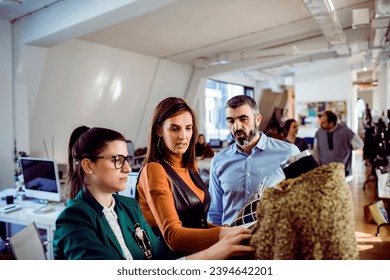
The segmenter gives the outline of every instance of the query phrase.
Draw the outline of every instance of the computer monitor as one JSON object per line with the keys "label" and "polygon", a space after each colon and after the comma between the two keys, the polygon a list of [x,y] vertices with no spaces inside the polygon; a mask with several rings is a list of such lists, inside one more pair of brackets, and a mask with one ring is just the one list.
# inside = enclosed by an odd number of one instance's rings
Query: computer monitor
{"label": "computer monitor", "polygon": [[223,145],[223,141],[219,139],[210,139],[209,141],[209,145],[213,148],[221,148]]}
{"label": "computer monitor", "polygon": [[133,198],[135,198],[136,189],[136,185],[138,177],[139,172],[130,172],[132,173],[128,173],[128,180],[126,185],[126,189],[118,193],[121,195]]}
{"label": "computer monitor", "polygon": [[26,197],[34,198],[39,199],[45,201],[61,201],[61,191],[57,164],[55,160],[49,159],[37,158],[21,157],[20,162],[25,188],[25,193]]}
{"label": "computer monitor", "polygon": [[135,152],[134,143],[130,140],[126,140],[127,147],[128,153],[129,156],[130,154],[133,158],[133,162],[132,160],[131,165],[134,165],[134,160]]}

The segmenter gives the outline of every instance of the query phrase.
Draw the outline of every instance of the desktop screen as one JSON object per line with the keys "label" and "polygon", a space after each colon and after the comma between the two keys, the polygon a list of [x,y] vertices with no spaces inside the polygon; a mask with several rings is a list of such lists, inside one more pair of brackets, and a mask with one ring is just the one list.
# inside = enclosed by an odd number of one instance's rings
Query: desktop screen
{"label": "desktop screen", "polygon": [[20,160],[21,168],[24,181],[25,189],[25,193],[27,197],[35,198],[44,200],[55,201],[60,201],[61,199],[60,185],[58,173],[58,169],[57,165],[55,161],[50,159],[34,158],[23,158],[23,156]]}
{"label": "desktop screen", "polygon": [[129,197],[135,198],[136,189],[136,185],[138,177],[139,172],[130,172],[132,173],[128,173],[128,180],[126,185],[126,189],[118,193],[121,195]]}
{"label": "desktop screen", "polygon": [[[127,147],[128,153],[128,155],[130,155],[134,158],[135,154],[135,152],[134,143],[130,140],[126,140]],[[133,158],[133,162],[132,160],[131,165],[135,164],[134,163],[134,159]]]}
{"label": "desktop screen", "polygon": [[209,141],[209,145],[213,148],[221,148],[223,144],[222,140],[218,139],[210,139]]}

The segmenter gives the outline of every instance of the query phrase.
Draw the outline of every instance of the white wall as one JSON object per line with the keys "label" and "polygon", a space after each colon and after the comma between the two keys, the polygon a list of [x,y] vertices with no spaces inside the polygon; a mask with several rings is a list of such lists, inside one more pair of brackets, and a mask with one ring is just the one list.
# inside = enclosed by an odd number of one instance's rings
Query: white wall
{"label": "white wall", "polygon": [[386,62],[386,64],[381,65],[380,70],[378,74],[378,90],[377,94],[374,94],[374,102],[373,107],[375,111],[378,116],[382,116],[381,115],[384,110],[386,116],[387,114],[387,109],[390,108],[390,107],[388,103],[389,101],[388,94],[390,87],[390,78],[389,80],[390,72],[389,66]]}
{"label": "white wall", "polygon": [[134,141],[136,148],[146,146],[149,124],[155,105],[167,96],[174,96],[183,97],[187,86],[191,69],[187,66],[138,54],[77,40],[73,40],[66,43],[50,48],[48,52],[39,92],[34,103],[29,101],[31,114],[30,129],[30,151],[32,156],[46,157],[43,141],[45,140],[49,155],[52,156],[52,141],[54,145],[54,157],[58,162],[65,163],[67,158],[67,146],[70,134],[75,127],[82,125],[107,127],[118,130],[128,138]]}
{"label": "white wall", "polygon": [[384,81],[383,81],[386,85],[386,89],[384,92],[385,100],[383,104],[385,104],[384,110],[390,109],[390,63],[388,62],[385,63],[386,67],[386,76]]}
{"label": "white wall", "polygon": [[[387,110],[390,109],[390,63],[379,64],[378,71],[378,87],[373,91],[372,100],[372,113],[373,121],[376,122],[380,117],[385,118],[387,117]],[[384,116],[381,115],[384,114]]]}
{"label": "white wall", "polygon": [[15,170],[14,159],[14,116],[13,105],[14,101],[13,94],[13,68],[14,70],[12,59],[12,35],[11,37],[12,28],[10,23],[6,21],[0,20],[0,79],[0,189],[6,187],[12,187],[14,183],[13,175]]}
{"label": "white wall", "polygon": [[[352,118],[351,106],[352,84],[352,74],[349,67],[348,61],[345,57],[344,59],[329,60],[325,60],[312,63],[304,67],[301,67],[296,70],[295,81],[295,106],[297,109],[297,104],[301,102],[334,101],[344,100],[347,101],[347,110],[348,120],[347,124],[349,125]],[[305,128],[303,127],[299,129],[299,136],[304,137],[313,137],[317,128]],[[295,113],[295,117],[297,120],[298,113],[296,109]]]}
{"label": "white wall", "polygon": [[48,49],[44,48],[29,46],[24,46],[18,50],[20,50],[18,57],[20,58],[16,68],[15,83],[15,139],[17,139],[17,150],[30,153],[30,147],[29,126],[32,116],[32,112],[30,108],[34,108],[39,90],[46,61],[46,57]]}

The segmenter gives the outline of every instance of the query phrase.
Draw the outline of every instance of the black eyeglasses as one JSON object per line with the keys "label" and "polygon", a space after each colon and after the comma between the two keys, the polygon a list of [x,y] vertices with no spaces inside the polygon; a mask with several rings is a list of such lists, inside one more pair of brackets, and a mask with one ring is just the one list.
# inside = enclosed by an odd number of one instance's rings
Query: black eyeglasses
{"label": "black eyeglasses", "polygon": [[104,158],[112,159],[114,162],[114,166],[116,169],[120,169],[123,168],[124,165],[126,161],[127,161],[130,166],[132,165],[133,157],[134,156],[128,155],[129,156],[119,155],[114,155],[110,156],[100,156],[90,157],[93,158],[97,158],[95,159]]}

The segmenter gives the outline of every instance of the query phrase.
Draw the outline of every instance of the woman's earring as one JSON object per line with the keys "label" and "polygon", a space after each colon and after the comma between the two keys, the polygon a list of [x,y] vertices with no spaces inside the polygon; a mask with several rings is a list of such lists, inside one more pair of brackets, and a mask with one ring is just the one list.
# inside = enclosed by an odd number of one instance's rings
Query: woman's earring
{"label": "woman's earring", "polygon": [[163,149],[163,145],[161,139],[161,137],[158,137],[157,144],[157,148],[159,153],[162,154]]}
{"label": "woman's earring", "polygon": [[93,171],[91,170],[90,169],[89,174],[93,174]]}

